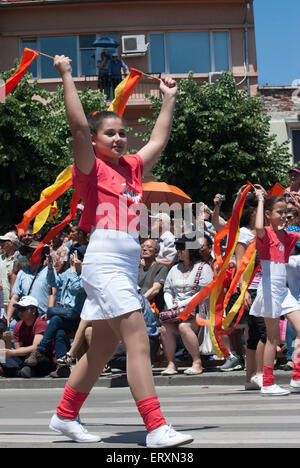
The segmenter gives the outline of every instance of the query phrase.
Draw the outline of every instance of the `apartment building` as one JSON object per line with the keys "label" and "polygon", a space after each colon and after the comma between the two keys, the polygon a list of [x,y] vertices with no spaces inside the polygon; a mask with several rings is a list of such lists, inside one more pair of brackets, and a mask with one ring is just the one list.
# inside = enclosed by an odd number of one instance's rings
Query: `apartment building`
{"label": "apartment building", "polygon": [[[79,90],[87,86],[97,89],[97,63],[103,50],[110,54],[116,51],[128,66],[137,68],[150,75],[170,74],[176,79],[185,78],[191,70],[199,84],[209,81],[214,82],[223,70],[231,71],[240,87],[248,87],[250,96],[256,94],[258,80],[255,41],[253,6],[253,0],[56,0],[0,0],[0,47],[3,52],[0,57],[0,71],[11,68],[16,57],[20,57],[24,48],[28,47],[50,55],[65,54],[72,58],[74,79]],[[146,93],[158,95],[158,81],[144,76],[129,102],[125,114],[127,121],[135,130],[139,129],[138,117],[150,115],[149,102],[145,98]],[[40,55],[29,69],[43,87],[53,91],[61,81],[54,68],[51,60]],[[104,39],[114,41],[117,46],[111,47],[100,47],[94,44]]]}

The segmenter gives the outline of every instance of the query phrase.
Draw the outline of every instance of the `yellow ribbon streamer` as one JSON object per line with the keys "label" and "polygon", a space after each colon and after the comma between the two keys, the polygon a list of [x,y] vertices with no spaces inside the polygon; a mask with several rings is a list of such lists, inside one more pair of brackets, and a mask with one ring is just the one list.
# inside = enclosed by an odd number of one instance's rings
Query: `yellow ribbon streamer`
{"label": "yellow ribbon streamer", "polygon": [[[72,177],[72,165],[70,165],[61,172],[57,177],[54,183],[50,186],[46,188],[42,191],[40,196],[40,200],[44,199],[51,195],[57,188],[63,184]],[[50,213],[51,205],[49,205],[35,217],[35,221],[33,227],[33,233],[38,232],[46,222],[48,217]]]}

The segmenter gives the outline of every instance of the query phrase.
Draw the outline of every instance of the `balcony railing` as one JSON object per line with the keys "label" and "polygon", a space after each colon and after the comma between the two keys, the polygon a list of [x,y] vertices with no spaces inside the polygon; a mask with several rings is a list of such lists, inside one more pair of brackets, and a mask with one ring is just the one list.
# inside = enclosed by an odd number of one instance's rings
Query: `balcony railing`
{"label": "balcony railing", "polygon": [[[148,95],[156,97],[160,97],[159,82],[156,78],[160,78],[161,74],[159,73],[149,73],[148,76],[142,75],[141,79],[140,79],[139,83],[130,97],[129,104],[137,103],[138,104],[145,103],[146,99],[145,96]],[[85,75],[85,81],[86,85],[93,88],[97,87],[98,77],[95,75]],[[110,93],[109,100],[112,100],[114,96],[112,88],[110,86]],[[125,79],[125,76],[121,77]]]}

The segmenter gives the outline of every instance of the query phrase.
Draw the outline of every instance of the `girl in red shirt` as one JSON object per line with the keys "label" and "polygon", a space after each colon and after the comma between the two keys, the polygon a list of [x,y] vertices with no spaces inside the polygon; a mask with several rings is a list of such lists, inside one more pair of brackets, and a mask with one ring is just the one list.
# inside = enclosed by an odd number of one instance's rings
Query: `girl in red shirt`
{"label": "girl in red shirt", "polygon": [[97,113],[90,119],[90,127],[85,115],[72,78],[71,60],[64,56],[55,56],[54,64],[63,81],[67,116],[74,143],[74,163],[73,177],[74,187],[85,202],[81,227],[91,231],[90,242],[83,263],[82,278],[87,297],[82,313],[83,319],[92,320],[92,337],[89,349],[72,371],[56,413],[51,419],[50,428],[65,435],[78,442],[96,442],[100,440],[99,436],[87,433],[78,420],[78,413],[103,368],[115,351],[120,339],[125,344],[127,351],[127,376],[131,392],[145,424],[148,433],[146,440],[147,447],[168,447],[185,444],[194,440],[191,436],[177,432],[165,423],[154,388],[147,332],[137,293],[137,278],[140,255],[140,247],[138,241],[138,217],[134,208],[142,199],[142,175],[149,172],[167,143],[171,129],[177,90],[176,82],[169,78],[161,78],[160,89],[163,96],[162,107],[148,143],[140,150],[138,155],[123,156],[128,145],[124,122],[118,115],[110,112]]}
{"label": "girl in red shirt", "polygon": [[[291,392],[282,388],[274,383],[273,369],[277,345],[279,341],[280,331],[279,323],[281,315],[285,315],[292,324],[297,334],[297,339],[295,343],[295,362],[292,379],[290,385],[295,388],[300,388],[300,350],[299,346],[300,332],[300,304],[292,295],[287,286],[287,280],[286,267],[290,254],[299,238],[299,234],[286,231],[284,229],[286,219],[287,207],[284,196],[273,196],[264,201],[264,194],[262,190],[256,190],[258,205],[255,224],[257,239],[257,247],[262,269],[262,279],[257,290],[257,295],[250,309],[250,314],[259,317],[264,317],[267,331],[267,341],[265,346],[264,357],[262,395],[286,395]],[[264,227],[265,217],[269,225]]]}

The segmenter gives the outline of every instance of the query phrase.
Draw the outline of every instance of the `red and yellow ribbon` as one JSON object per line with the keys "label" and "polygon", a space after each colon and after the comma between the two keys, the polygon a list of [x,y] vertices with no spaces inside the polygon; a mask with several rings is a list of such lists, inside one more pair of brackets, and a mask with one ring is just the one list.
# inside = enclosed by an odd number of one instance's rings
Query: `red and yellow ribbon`
{"label": "red and yellow ribbon", "polygon": [[16,86],[24,75],[29,67],[33,61],[40,53],[40,52],[27,48],[25,48],[23,52],[21,60],[20,65],[14,74],[6,81],[4,85],[0,87],[0,102],[2,102],[7,96]]}
{"label": "red and yellow ribbon", "polygon": [[[219,271],[215,279],[205,287],[192,299],[179,317],[184,321],[188,319],[191,313],[203,299],[210,295],[210,330],[212,343],[216,354],[221,355],[228,356],[228,352],[222,344],[221,339],[222,324],[224,308],[224,284],[227,267],[234,253],[238,238],[239,232],[239,227],[240,219],[247,194],[251,188],[251,184],[248,184],[244,190],[233,212],[231,217],[224,227],[216,234],[214,244],[216,259],[219,267]],[[221,250],[221,241],[228,235],[228,243],[225,256],[222,259]]]}
{"label": "red and yellow ribbon", "polygon": [[138,84],[142,75],[142,72],[134,68],[130,68],[130,72],[125,79],[121,81],[115,89],[115,95],[114,99],[108,109],[108,110],[116,113],[121,116],[123,115],[126,105],[130,96]]}

